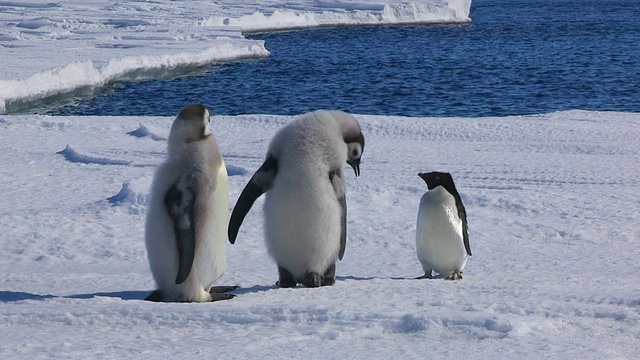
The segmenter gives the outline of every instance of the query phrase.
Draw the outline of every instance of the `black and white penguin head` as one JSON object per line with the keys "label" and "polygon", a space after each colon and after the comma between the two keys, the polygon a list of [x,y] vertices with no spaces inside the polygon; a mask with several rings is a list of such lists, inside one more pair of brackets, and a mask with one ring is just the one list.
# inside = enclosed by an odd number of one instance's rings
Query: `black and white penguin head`
{"label": "black and white penguin head", "polygon": [[334,117],[341,122],[341,129],[344,142],[347,144],[347,162],[354,170],[356,177],[360,175],[360,167],[361,157],[364,150],[365,140],[358,122],[353,116],[341,111],[334,111]]}
{"label": "black and white penguin head", "polygon": [[347,162],[354,170],[356,178],[360,175],[360,164],[361,158],[364,148],[364,138],[361,132],[359,137],[352,139],[346,138],[344,139],[348,149],[348,155]]}
{"label": "black and white penguin head", "polygon": [[430,172],[426,173],[419,173],[418,176],[422,178],[426,183],[429,190],[431,190],[439,186],[444,187],[448,192],[452,194],[456,193],[455,186],[452,177],[450,173],[442,172]]}
{"label": "black and white penguin head", "polygon": [[211,131],[209,127],[210,117],[209,112],[205,106],[200,104],[189,104],[182,109],[174,121],[170,133],[168,141],[169,143],[169,147],[190,143],[204,139],[211,135]]}

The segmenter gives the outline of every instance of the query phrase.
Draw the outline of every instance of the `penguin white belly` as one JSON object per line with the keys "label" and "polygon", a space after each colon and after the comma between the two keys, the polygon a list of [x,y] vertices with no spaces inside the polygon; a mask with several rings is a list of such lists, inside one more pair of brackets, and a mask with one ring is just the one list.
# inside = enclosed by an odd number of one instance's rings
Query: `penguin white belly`
{"label": "penguin white belly", "polygon": [[197,245],[194,263],[190,276],[196,276],[204,291],[208,293],[211,287],[212,283],[222,276],[226,270],[227,265],[226,260],[225,245],[226,241],[226,228],[228,217],[228,176],[224,161],[218,171],[215,190],[207,200],[208,204],[206,208],[209,212],[203,217],[208,220],[202,235],[202,241]]}
{"label": "penguin white belly", "polygon": [[461,272],[466,264],[467,256],[462,237],[462,222],[457,216],[455,201],[449,194],[438,194],[435,190],[431,190],[422,197],[418,214],[416,234],[416,246],[418,258],[425,272],[433,270],[443,275],[447,276],[456,271]]}
{"label": "penguin white belly", "polygon": [[268,251],[277,263],[292,273],[295,277],[299,277],[310,271],[322,274],[329,266],[337,261],[340,248],[341,210],[332,186],[327,177],[326,182],[310,179],[297,178],[296,184],[284,183],[277,183],[267,192],[264,206],[265,222],[265,234]]}

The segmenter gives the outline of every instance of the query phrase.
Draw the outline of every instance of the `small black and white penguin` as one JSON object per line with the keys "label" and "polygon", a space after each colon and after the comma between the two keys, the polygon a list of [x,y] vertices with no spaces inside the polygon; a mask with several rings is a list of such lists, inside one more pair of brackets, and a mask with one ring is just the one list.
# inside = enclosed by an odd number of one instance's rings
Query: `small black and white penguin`
{"label": "small black and white penguin", "polygon": [[213,283],[226,271],[225,230],[228,217],[228,176],[224,162],[216,141],[209,128],[209,112],[202,104],[190,104],[183,108],[173,123],[168,140],[168,158],[157,169],[154,176],[146,220],[145,239],[150,268],[158,288],[145,300],[171,302],[205,302],[228,299],[234,296],[224,293],[237,287],[212,287]]}
{"label": "small black and white penguin", "polygon": [[462,271],[465,266],[467,259],[471,254],[468,231],[466,211],[450,173],[440,172],[418,173],[418,175],[427,183],[428,190],[421,198],[417,219],[416,234],[416,245],[417,255],[425,274],[417,279],[432,278],[432,271],[435,271],[450,280],[462,279]]}
{"label": "small black and white penguin", "polygon": [[243,190],[233,210],[229,223],[228,236],[231,243],[235,242],[242,221],[257,198],[266,192],[264,205],[265,235],[268,252],[277,264],[279,272],[278,286],[286,288],[294,287],[299,283],[307,287],[334,285],[335,279],[335,263],[344,256],[346,242],[347,210],[344,175],[344,163],[349,164],[353,168],[356,178],[360,173],[360,162],[365,142],[359,123],[352,115],[339,111],[318,110],[301,116],[284,127],[273,137],[264,161]]}

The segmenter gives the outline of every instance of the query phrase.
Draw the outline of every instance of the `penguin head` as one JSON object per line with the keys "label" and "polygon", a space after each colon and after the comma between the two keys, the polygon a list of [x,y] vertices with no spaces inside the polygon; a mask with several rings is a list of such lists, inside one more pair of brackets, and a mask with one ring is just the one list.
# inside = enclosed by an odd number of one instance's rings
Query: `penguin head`
{"label": "penguin head", "polygon": [[353,116],[340,112],[346,120],[342,128],[343,139],[347,146],[347,162],[353,169],[357,178],[360,174],[360,167],[361,157],[364,150],[365,140],[358,122]]}
{"label": "penguin head", "polygon": [[200,104],[189,104],[182,109],[174,121],[170,133],[168,142],[170,148],[181,145],[190,143],[204,139],[211,135],[211,131],[209,127],[210,117],[209,112],[205,106]]}
{"label": "penguin head", "polygon": [[[364,138],[361,133],[361,139],[351,142],[347,142],[348,155],[347,162],[354,170],[356,178],[360,175],[360,165],[362,153],[364,149]],[[345,138],[345,142],[347,141]]]}
{"label": "penguin head", "polygon": [[453,194],[455,187],[451,174],[446,172],[430,172],[426,173],[419,173],[418,176],[422,178],[426,183],[429,190],[431,190],[439,186],[443,186],[448,192]]}

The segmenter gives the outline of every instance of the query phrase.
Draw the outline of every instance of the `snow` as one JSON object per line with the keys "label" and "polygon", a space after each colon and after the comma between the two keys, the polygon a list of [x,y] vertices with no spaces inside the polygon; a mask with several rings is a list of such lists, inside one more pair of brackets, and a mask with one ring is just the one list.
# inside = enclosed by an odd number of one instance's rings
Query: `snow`
{"label": "snow", "polygon": [[[267,255],[262,233],[261,197],[248,215],[234,245],[227,244],[228,269],[217,285],[240,285],[233,300],[204,304],[167,304],[142,301],[154,286],[148,266],[143,237],[148,193],[155,167],[166,157],[166,139],[173,119],[168,117],[51,117],[36,115],[0,115],[0,182],[3,188],[0,204],[0,359],[36,358],[73,359],[100,358],[277,358],[334,359],[447,358],[531,358],[634,359],[640,351],[640,283],[638,276],[640,201],[640,113],[568,111],[548,114],[498,118],[407,118],[357,115],[367,140],[359,179],[347,171],[348,237],[345,258],[337,266],[338,281],[332,287],[276,289],[277,268]],[[423,273],[415,252],[415,223],[419,200],[427,187],[416,173],[433,170],[451,171],[467,210],[472,252],[461,281],[413,280]],[[242,189],[263,160],[270,138],[292,117],[268,115],[213,116],[211,126],[230,170],[230,207],[234,205]]]}
{"label": "snow", "polygon": [[[270,15],[265,15],[261,10],[249,15],[244,15],[238,18],[231,18],[219,15],[210,17],[202,23],[206,25],[223,26],[223,25],[238,26],[247,31],[258,31],[292,29],[325,26],[346,26],[369,25],[464,22],[469,20],[469,12],[471,1],[449,2],[445,4],[438,2],[422,2],[382,4],[375,6],[354,6],[350,4],[334,3],[324,3],[316,4],[322,8],[338,7],[328,11],[304,12],[277,9]],[[348,9],[341,9],[343,5],[347,5]]]}
{"label": "snow", "polygon": [[[640,113],[570,111],[539,115],[497,118],[407,118],[357,115],[367,140],[359,179],[347,172],[348,240],[344,260],[338,263],[336,284],[332,287],[277,289],[277,268],[267,255],[262,233],[261,198],[246,217],[235,245],[227,245],[228,270],[217,285],[240,285],[233,300],[206,304],[167,304],[142,301],[154,288],[144,248],[144,222],[153,172],[166,156],[166,142],[172,117],[50,117],[38,115],[2,115],[63,94],[89,93],[116,80],[163,77],[216,62],[269,56],[264,42],[244,38],[243,32],[333,25],[468,22],[470,0],[394,2],[362,0],[234,1],[174,1],[23,0],[0,2],[0,327],[0,358],[109,359],[161,357],[353,359],[446,358],[530,358],[635,359],[640,351],[640,283],[638,276],[640,201]],[[451,171],[467,209],[473,255],[468,261],[462,281],[413,280],[423,273],[415,252],[415,224],[419,200],[427,187],[416,173],[435,170]],[[293,118],[273,115],[213,116],[212,128],[224,155],[230,178],[230,207],[263,159],[271,136]]]}
{"label": "snow", "polygon": [[180,70],[197,68],[214,63],[269,56],[263,41],[245,39],[243,32],[287,29],[337,25],[367,25],[419,23],[447,23],[468,22],[471,0],[423,0],[390,3],[386,0],[328,1],[307,0],[291,1],[260,0],[238,2],[234,0],[211,1],[205,0],[175,1],[167,0],[139,1],[58,0],[46,3],[32,0],[0,1],[0,113],[13,113],[59,97],[91,93],[118,80],[156,78],[176,75]]}

